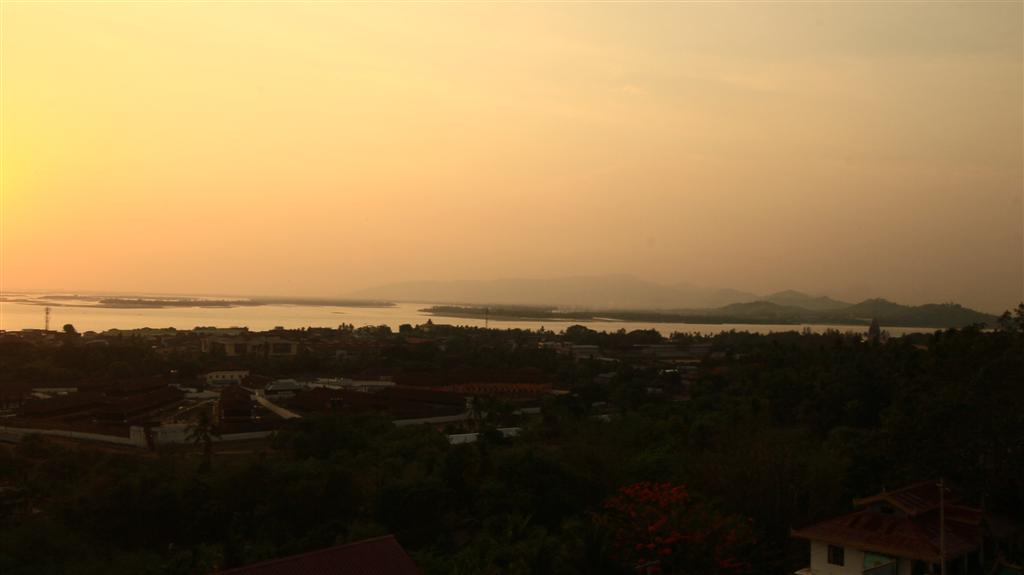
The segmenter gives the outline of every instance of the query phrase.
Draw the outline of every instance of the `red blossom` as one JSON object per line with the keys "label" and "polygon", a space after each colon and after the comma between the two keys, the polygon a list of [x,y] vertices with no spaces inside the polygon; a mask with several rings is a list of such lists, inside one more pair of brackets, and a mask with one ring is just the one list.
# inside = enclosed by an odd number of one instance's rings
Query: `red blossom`
{"label": "red blossom", "polygon": [[595,521],[610,530],[617,558],[626,565],[642,566],[651,573],[650,566],[659,565],[671,572],[683,567],[692,569],[704,564],[706,572],[733,575],[746,569],[747,565],[734,558],[753,542],[748,520],[722,516],[709,507],[694,502],[685,486],[668,483],[641,482],[623,487],[613,496],[602,503],[603,513],[595,516]]}

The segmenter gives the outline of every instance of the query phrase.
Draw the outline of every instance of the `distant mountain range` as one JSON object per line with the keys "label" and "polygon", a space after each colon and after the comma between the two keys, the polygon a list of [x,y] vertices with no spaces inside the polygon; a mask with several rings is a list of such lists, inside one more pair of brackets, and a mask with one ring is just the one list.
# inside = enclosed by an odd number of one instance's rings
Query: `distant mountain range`
{"label": "distant mountain range", "polygon": [[[351,298],[474,306],[482,313],[482,306],[503,306],[523,311],[522,306],[533,306],[530,314],[582,319],[588,315],[585,311],[601,312],[599,316],[623,319],[636,319],[641,316],[648,321],[678,321],[720,323],[784,323],[867,324],[876,318],[882,325],[943,328],[995,322],[994,316],[952,304],[901,305],[882,299],[869,299],[856,304],[790,290],[760,296],[736,290],[703,287],[682,283],[668,286],[624,275],[571,277],[554,279],[518,279],[404,282],[385,285],[348,294]],[[474,315],[474,307],[460,309],[458,315]],[[444,307],[449,312],[456,308]]]}

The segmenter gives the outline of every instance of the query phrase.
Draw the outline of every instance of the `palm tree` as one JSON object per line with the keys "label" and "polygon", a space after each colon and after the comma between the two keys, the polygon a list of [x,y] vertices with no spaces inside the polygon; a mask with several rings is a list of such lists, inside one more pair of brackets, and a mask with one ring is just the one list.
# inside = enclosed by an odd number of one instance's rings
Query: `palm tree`
{"label": "palm tree", "polygon": [[200,467],[200,471],[204,472],[209,470],[212,464],[213,444],[214,437],[220,437],[213,426],[209,411],[205,409],[199,412],[198,418],[194,424],[189,428],[187,439],[195,445],[203,445],[203,460]]}
{"label": "palm tree", "polygon": [[474,431],[479,431],[481,421],[484,415],[482,402],[480,397],[474,394],[469,401],[469,411],[470,419],[472,422]]}

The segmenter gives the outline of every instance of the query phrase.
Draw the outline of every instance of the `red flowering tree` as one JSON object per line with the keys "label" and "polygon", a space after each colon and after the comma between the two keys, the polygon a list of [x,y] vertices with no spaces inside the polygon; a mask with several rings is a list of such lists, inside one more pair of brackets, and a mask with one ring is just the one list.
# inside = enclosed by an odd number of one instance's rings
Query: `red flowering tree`
{"label": "red flowering tree", "polygon": [[602,512],[595,515],[595,521],[610,531],[615,561],[641,574],[685,574],[732,575],[746,571],[749,565],[744,561],[754,541],[749,522],[735,517],[725,517],[708,506],[694,501],[684,486],[667,483],[642,482],[620,488],[617,494],[603,501]]}

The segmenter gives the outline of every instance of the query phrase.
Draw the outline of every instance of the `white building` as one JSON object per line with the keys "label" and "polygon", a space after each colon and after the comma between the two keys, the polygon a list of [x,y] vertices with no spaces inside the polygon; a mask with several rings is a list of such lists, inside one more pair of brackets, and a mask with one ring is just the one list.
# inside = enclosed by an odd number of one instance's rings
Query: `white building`
{"label": "white building", "polygon": [[292,397],[297,393],[305,388],[301,383],[293,379],[279,379],[267,384],[264,389],[265,395],[269,397]]}
{"label": "white building", "polygon": [[213,387],[220,387],[240,384],[249,374],[249,370],[223,370],[210,372],[204,375],[205,380],[207,385]]}

